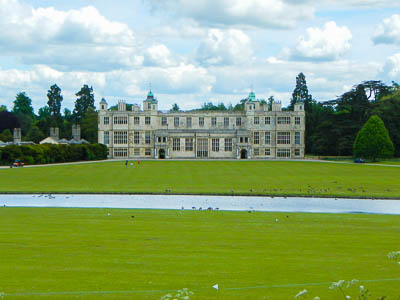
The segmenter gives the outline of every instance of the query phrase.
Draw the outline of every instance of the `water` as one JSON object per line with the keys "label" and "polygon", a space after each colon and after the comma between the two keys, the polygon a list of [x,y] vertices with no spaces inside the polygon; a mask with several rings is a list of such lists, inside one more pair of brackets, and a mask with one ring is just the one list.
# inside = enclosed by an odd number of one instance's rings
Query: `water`
{"label": "water", "polygon": [[192,209],[192,207],[206,209],[210,207],[214,209],[240,211],[252,210],[270,212],[297,212],[330,213],[364,213],[387,214],[400,214],[400,200],[347,199],[325,198],[281,197],[259,197],[237,196],[207,196],[185,195],[84,195],[77,194],[67,195],[62,194],[52,195],[44,194],[42,195],[0,195],[0,206],[25,207],[68,207],[91,208],[118,208],[141,209],[183,209]]}

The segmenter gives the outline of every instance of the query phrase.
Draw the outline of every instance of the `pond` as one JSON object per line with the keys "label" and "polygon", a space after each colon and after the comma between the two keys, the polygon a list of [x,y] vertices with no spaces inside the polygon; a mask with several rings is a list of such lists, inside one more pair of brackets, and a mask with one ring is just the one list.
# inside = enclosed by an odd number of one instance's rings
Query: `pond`
{"label": "pond", "polygon": [[251,210],[269,212],[301,212],[324,213],[363,213],[386,214],[400,214],[400,200],[351,199],[327,198],[285,197],[260,197],[238,196],[174,195],[123,195],[93,194],[89,195],[85,194],[59,194],[51,195],[47,194],[35,195],[13,195],[0,195],[0,205],[14,207],[67,207],[90,208],[117,208],[140,209],[200,209],[204,210],[209,208],[222,210],[245,211]]}

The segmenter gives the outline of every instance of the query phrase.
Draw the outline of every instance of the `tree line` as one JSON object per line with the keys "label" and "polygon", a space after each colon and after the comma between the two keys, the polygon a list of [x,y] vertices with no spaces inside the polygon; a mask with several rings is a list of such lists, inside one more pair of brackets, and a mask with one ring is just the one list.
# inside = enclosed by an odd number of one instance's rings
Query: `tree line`
{"label": "tree line", "polygon": [[32,101],[24,91],[17,94],[13,103],[13,108],[9,111],[5,105],[0,106],[0,140],[4,142],[12,141],[13,137],[12,132],[13,128],[21,128],[23,141],[31,141],[38,143],[49,135],[50,127],[59,127],[60,138],[72,139],[72,124],[80,124],[81,128],[81,137],[92,143],[97,143],[97,116],[93,88],[85,84],[76,94],[76,99],[73,111],[67,108],[62,112],[61,110],[63,98],[61,89],[56,83],[49,88],[47,95],[47,104],[39,109],[36,115],[32,106]]}

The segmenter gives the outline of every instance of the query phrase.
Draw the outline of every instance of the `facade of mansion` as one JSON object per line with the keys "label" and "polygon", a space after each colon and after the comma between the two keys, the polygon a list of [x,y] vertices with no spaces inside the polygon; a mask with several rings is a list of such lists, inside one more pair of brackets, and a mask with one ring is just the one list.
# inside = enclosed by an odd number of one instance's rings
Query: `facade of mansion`
{"label": "facade of mansion", "polygon": [[162,112],[158,110],[158,102],[151,91],[143,102],[143,110],[137,105],[133,105],[131,110],[126,110],[126,104],[122,101],[118,101],[118,110],[108,110],[107,104],[103,99],[100,103],[98,141],[109,148],[109,158],[124,158],[128,159],[143,158],[155,158],[162,159],[167,158],[208,159],[255,159],[278,158],[304,158],[305,111],[303,103],[296,103],[293,111],[282,111],[280,102],[273,103],[270,111],[268,105],[257,100],[253,91],[244,101],[244,111],[203,111],[197,110],[181,112]]}

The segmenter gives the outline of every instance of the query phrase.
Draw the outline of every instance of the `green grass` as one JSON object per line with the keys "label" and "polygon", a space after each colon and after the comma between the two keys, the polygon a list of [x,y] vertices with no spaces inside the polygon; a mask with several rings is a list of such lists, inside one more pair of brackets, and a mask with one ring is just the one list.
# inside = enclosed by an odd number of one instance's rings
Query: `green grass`
{"label": "green grass", "polygon": [[[318,214],[206,211],[91,209],[28,208],[0,207],[0,292],[5,293],[5,299],[159,299],[165,292],[159,291],[187,288],[196,292],[192,299],[267,299],[282,300],[293,299],[296,293],[305,288],[314,296],[318,295],[323,299],[343,299],[338,292],[329,290],[329,282],[345,279],[370,280],[400,278],[400,266],[385,257],[389,252],[399,250],[400,217],[392,215]],[[400,295],[399,281],[360,282],[373,293],[372,300],[384,295],[394,300]],[[78,295],[65,292],[133,291],[129,294],[119,293]],[[319,285],[289,286],[290,284],[324,283]],[[217,282],[222,289],[217,292],[211,288]],[[349,292],[355,295],[357,287]],[[274,285],[289,285],[281,287],[270,287]],[[39,296],[33,293],[46,293]]]}
{"label": "green grass", "polygon": [[400,167],[371,166],[360,164],[344,164],[292,161],[143,161],[139,166],[135,163],[133,168],[125,168],[124,162],[111,162],[31,168],[24,168],[4,169],[0,170],[0,192],[7,192],[92,193],[165,193],[169,188],[171,193],[228,194],[241,194],[290,195],[354,197],[400,198]]}

